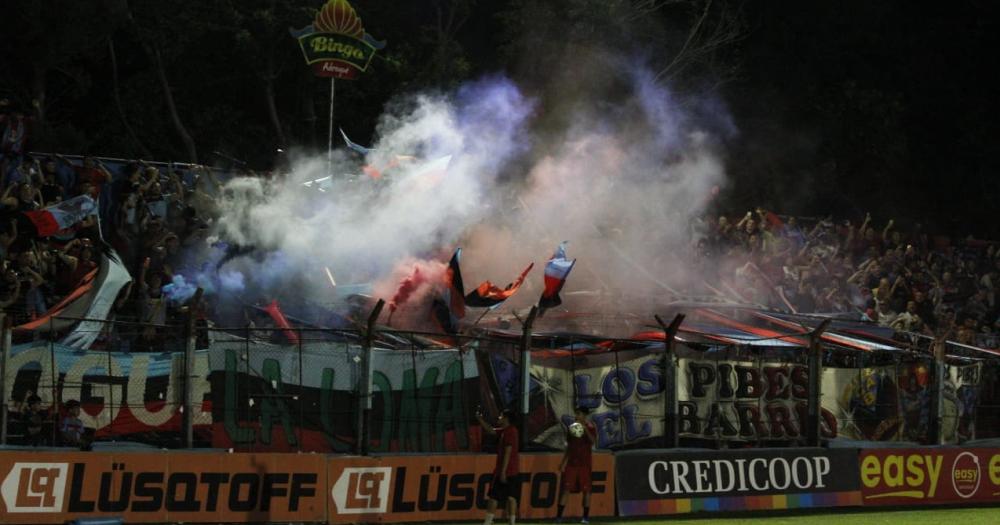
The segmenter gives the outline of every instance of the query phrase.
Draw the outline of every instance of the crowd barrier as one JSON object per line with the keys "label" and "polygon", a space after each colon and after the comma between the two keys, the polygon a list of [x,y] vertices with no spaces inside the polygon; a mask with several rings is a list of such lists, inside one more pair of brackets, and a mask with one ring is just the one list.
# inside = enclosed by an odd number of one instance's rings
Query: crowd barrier
{"label": "crowd barrier", "polygon": [[[480,520],[484,514],[495,458],[488,454],[345,456],[310,454],[196,452],[66,452],[50,451],[0,451],[0,524],[55,524],[84,518],[121,517],[125,522],[252,523],[275,522],[354,523]],[[799,448],[736,450],[649,450],[594,454],[591,517],[633,517],[705,512],[737,512],[797,508],[1000,503],[1000,448],[915,448],[843,449]],[[559,494],[559,454],[521,454],[519,516],[528,520],[553,518]],[[571,498],[566,517],[577,517],[580,509],[579,496]]]}

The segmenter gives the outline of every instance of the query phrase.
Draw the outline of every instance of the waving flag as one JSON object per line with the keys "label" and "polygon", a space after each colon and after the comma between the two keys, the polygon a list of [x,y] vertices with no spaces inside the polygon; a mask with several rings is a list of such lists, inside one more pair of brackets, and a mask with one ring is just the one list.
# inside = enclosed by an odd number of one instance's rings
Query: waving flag
{"label": "waving flag", "polygon": [[487,307],[492,308],[497,306],[516,293],[524,281],[527,275],[533,267],[532,262],[520,275],[515,282],[509,284],[502,289],[490,282],[486,281],[479,285],[477,289],[465,296],[465,305],[473,307]]}
{"label": "waving flag", "polygon": [[38,237],[49,237],[82,221],[91,215],[96,215],[97,209],[95,201],[88,195],[81,195],[40,210],[23,212],[36,227]]}
{"label": "waving flag", "polygon": [[455,251],[444,274],[444,288],[439,296],[434,298],[432,305],[432,317],[446,333],[457,334],[458,321],[465,316],[465,305],[464,288],[459,263],[461,252],[461,247]]}
{"label": "waving flag", "polygon": [[561,299],[559,293],[575,263],[575,259],[571,260],[567,259],[565,251],[566,240],[557,247],[557,248],[551,259],[547,262],[544,273],[544,289],[538,304],[541,309],[556,307],[561,304]]}
{"label": "waving flag", "polygon": [[345,133],[342,128],[339,128],[340,131],[347,147],[352,150],[366,157],[370,152],[374,151],[374,149],[365,147],[355,143],[350,140]]}

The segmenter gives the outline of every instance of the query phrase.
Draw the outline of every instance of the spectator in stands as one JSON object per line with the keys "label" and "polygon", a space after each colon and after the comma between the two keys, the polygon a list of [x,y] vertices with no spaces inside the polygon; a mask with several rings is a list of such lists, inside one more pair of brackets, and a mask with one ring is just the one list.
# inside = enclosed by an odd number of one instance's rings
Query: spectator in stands
{"label": "spectator in stands", "polygon": [[65,446],[84,446],[84,439],[85,427],[80,417],[81,409],[79,401],[75,400],[69,400],[64,405],[66,412],[60,423],[59,429],[61,440],[61,444]]}
{"label": "spectator in stands", "polygon": [[15,185],[22,183],[34,183],[39,175],[39,169],[36,160],[29,155],[20,156],[20,162],[12,165],[5,171],[2,185],[6,190]]}
{"label": "spectator in stands", "polygon": [[25,399],[26,403],[21,414],[21,419],[23,424],[24,436],[24,444],[31,446],[38,446],[43,444],[46,434],[44,431],[45,422],[49,420],[49,415],[47,411],[41,408],[41,398],[33,393],[28,391]]}

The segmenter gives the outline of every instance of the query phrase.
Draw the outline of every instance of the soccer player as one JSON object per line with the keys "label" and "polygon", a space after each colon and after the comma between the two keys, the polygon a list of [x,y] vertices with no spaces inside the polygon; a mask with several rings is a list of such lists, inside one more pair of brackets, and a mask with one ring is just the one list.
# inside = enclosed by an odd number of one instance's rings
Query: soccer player
{"label": "soccer player", "polygon": [[557,523],[561,522],[567,501],[570,493],[582,493],[582,507],[583,511],[581,523],[589,523],[592,461],[592,449],[596,439],[596,426],[586,419],[590,411],[585,407],[581,406],[575,409],[575,422],[582,425],[584,429],[583,435],[579,437],[574,436],[567,430],[567,448],[560,464],[560,471],[562,475],[561,492],[557,510]]}
{"label": "soccer player", "polygon": [[513,422],[514,412],[509,409],[504,409],[499,416],[496,427],[491,426],[483,417],[481,413],[477,412],[476,416],[480,424],[487,433],[498,436],[496,465],[494,470],[492,483],[488,493],[489,498],[484,525],[492,525],[498,502],[504,502],[509,524],[514,525],[516,520],[516,515],[518,491],[517,477],[519,473],[518,453],[519,449],[519,433]]}

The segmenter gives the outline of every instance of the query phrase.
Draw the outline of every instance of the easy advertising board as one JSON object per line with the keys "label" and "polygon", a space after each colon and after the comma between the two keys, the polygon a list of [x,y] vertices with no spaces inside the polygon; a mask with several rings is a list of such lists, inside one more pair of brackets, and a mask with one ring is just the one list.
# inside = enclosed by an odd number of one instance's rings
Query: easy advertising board
{"label": "easy advertising board", "polygon": [[911,448],[907,449],[877,449],[861,450],[859,457],[860,482],[865,505],[912,505],[970,503],[1000,503],[1000,448]]}
{"label": "easy advertising board", "polygon": [[[329,461],[329,523],[366,522],[392,522],[478,520],[484,516],[496,456],[486,454],[360,457],[331,457]],[[559,466],[562,454],[525,454],[520,455],[519,518],[530,519],[550,518],[555,516],[560,484]],[[614,515],[615,480],[612,455],[594,452],[593,459],[591,517],[609,517]],[[566,517],[580,516],[580,496],[572,496],[566,511]]]}
{"label": "easy advertising board", "polygon": [[839,449],[789,448],[760,450],[696,451],[649,450],[622,452],[615,455],[619,516],[633,516],[675,514],[704,511],[732,511],[861,505],[861,495],[857,478],[857,449]]}
{"label": "easy advertising board", "polygon": [[327,486],[324,456],[281,454],[245,454],[158,452],[19,452],[0,452],[0,523],[64,523],[72,520],[105,516],[122,517],[125,522],[209,522],[323,522],[326,518],[325,490]]}

